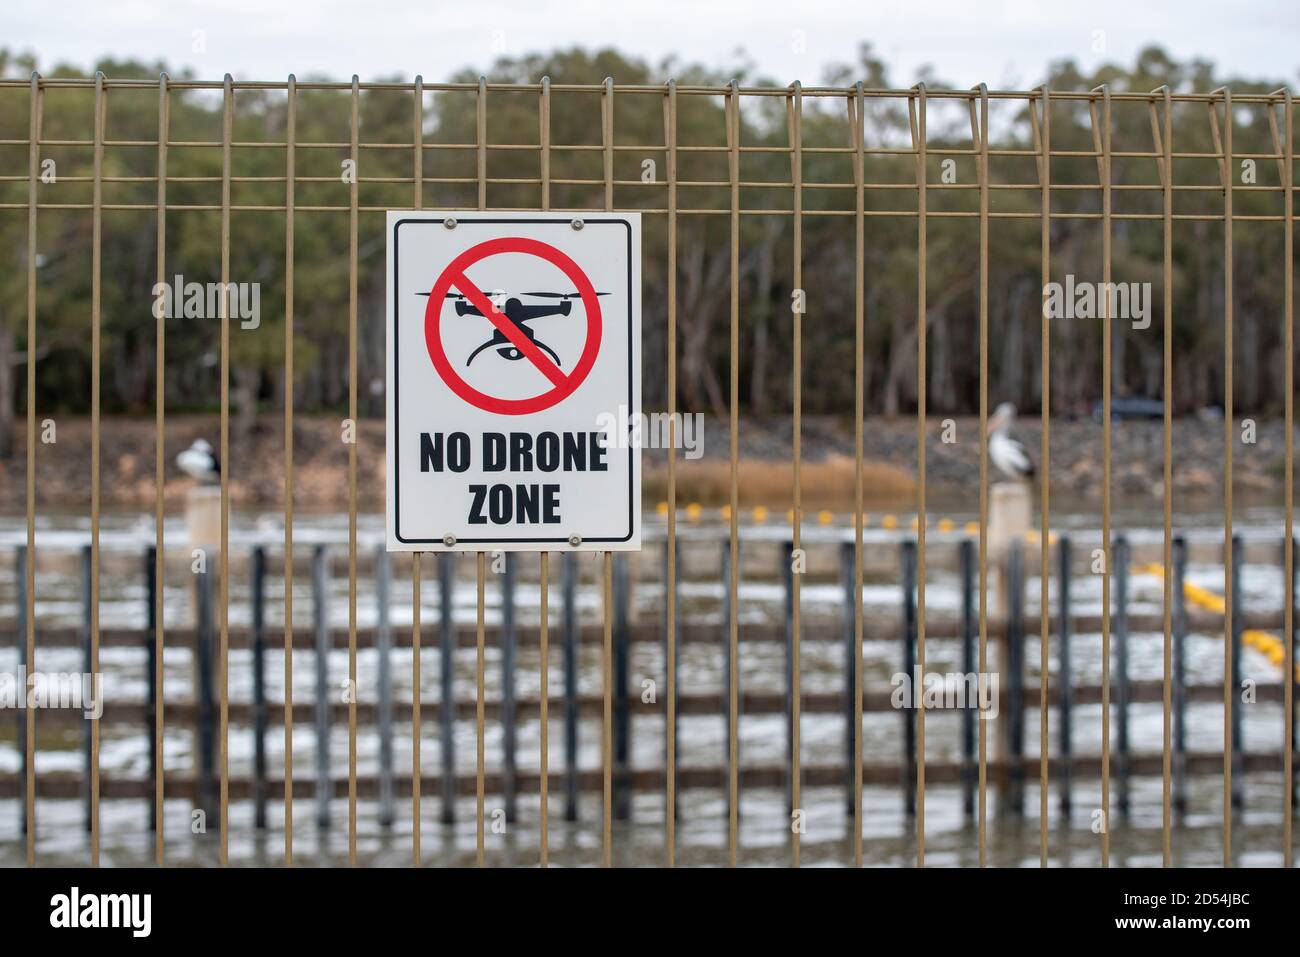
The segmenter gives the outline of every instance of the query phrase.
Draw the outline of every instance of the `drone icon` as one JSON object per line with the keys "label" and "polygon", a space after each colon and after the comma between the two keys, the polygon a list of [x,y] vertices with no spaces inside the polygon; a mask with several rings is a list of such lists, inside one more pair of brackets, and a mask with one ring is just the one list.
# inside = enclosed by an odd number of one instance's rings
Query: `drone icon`
{"label": "drone icon", "polygon": [[[527,325],[530,321],[555,315],[566,316],[570,314],[573,300],[581,297],[581,293],[522,292],[507,298],[502,307],[493,302],[497,315],[503,315],[530,341],[552,358],[558,367],[562,365],[556,352],[537,337],[537,332]],[[504,332],[494,326],[492,336],[472,351],[464,364],[468,367],[479,354],[493,348],[504,360],[515,361],[524,358],[524,354],[509,339]],[[461,293],[447,292],[444,298],[455,301],[455,311],[458,316],[486,316]],[[559,300],[553,304],[525,304],[518,296]],[[607,292],[597,292],[596,296],[606,296]],[[420,293],[427,296],[431,293]]]}

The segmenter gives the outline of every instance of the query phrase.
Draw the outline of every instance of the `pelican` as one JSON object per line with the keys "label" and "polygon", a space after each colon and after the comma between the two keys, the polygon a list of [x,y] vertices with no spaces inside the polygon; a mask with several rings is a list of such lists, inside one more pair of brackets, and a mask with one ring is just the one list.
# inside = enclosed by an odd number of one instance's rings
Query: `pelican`
{"label": "pelican", "polygon": [[993,463],[1004,475],[1016,480],[1026,480],[1032,478],[1035,473],[1034,465],[1023,445],[1009,435],[1016,413],[1014,405],[1004,402],[999,405],[988,422],[988,453]]}
{"label": "pelican", "polygon": [[192,445],[177,456],[177,464],[183,471],[203,484],[212,485],[220,481],[220,463],[211,446],[206,440],[199,438]]}

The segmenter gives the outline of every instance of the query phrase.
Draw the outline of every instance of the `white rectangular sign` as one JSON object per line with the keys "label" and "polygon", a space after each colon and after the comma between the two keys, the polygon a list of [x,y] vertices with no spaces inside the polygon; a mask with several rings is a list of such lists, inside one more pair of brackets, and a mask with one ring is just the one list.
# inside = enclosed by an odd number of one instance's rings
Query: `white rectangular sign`
{"label": "white rectangular sign", "polygon": [[641,463],[633,426],[641,420],[641,230],[639,213],[556,213],[389,211],[387,221],[387,538],[389,551],[455,551],[630,550],[640,549]]}

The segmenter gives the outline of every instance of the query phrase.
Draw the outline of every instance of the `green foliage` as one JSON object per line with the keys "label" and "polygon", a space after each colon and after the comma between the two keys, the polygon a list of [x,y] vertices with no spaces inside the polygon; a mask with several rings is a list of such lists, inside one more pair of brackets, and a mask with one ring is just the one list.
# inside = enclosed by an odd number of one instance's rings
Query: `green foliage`
{"label": "green foliage", "polygon": [[[101,257],[103,405],[106,412],[144,413],[152,408],[156,325],[150,309],[157,265],[157,89],[114,89],[107,95]],[[297,102],[294,278],[296,401],[301,410],[345,409],[348,389],[349,188],[340,175],[350,148],[350,93],[301,90]],[[781,415],[790,410],[795,238],[788,96],[743,98],[739,247],[741,400],[752,414]],[[44,95],[41,158],[56,161],[58,182],[38,185],[38,407],[51,412],[89,407],[93,90],[52,87]],[[729,391],[730,240],[726,97],[677,94],[678,182],[679,213],[676,246],[679,404],[723,414]],[[261,284],[261,323],[255,330],[231,322],[232,401],[247,425],[260,406],[278,407],[283,395],[286,272],[285,213],[286,181],[287,99],[283,91],[245,90],[234,96],[231,201],[230,221],[230,279]],[[809,304],[802,323],[806,411],[840,415],[853,408],[855,264],[852,156],[824,150],[851,146],[847,97],[805,94],[802,122],[802,284]],[[905,413],[916,401],[917,224],[914,215],[916,196],[908,104],[901,99],[867,98],[865,124],[867,189],[864,248],[865,386],[868,413]],[[978,179],[967,102],[931,97],[927,111],[929,154],[928,296],[929,398],[933,412],[972,412],[978,400]],[[996,155],[1033,146],[1029,111],[1023,101],[993,100],[990,113],[990,394],[1031,409],[1039,402],[1040,269],[1037,168],[1033,157]],[[673,76],[679,85],[769,84],[742,60],[732,69],[630,60],[613,50],[573,50],[501,60],[487,74],[493,83],[535,84],[550,77],[550,205],[557,209],[603,209],[602,94],[558,89],[568,84],[658,85]],[[358,239],[358,392],[366,415],[382,412],[385,209],[411,207],[416,110],[410,92],[368,89],[359,98],[361,142],[389,146],[361,150]],[[1116,394],[1161,394],[1161,193],[1130,188],[1160,180],[1153,152],[1151,112],[1146,102],[1115,101],[1111,119],[1115,213],[1149,213],[1147,220],[1116,220],[1112,234],[1114,280],[1154,283],[1153,324],[1145,332],[1115,325]],[[613,103],[615,207],[648,209],[644,251],[646,403],[666,404],[668,317],[668,95],[657,90],[619,93]],[[219,90],[170,93],[167,204],[165,255],[165,276],[206,283],[221,278],[222,103]],[[1222,401],[1223,225],[1182,218],[1175,224],[1174,281],[1177,407],[1183,411]],[[28,87],[0,88],[0,361],[1,421],[22,405],[26,331]],[[1276,409],[1282,398],[1282,256],[1279,224],[1239,222],[1234,235],[1236,330],[1238,409]],[[1100,191],[1088,103],[1062,99],[1053,104],[1051,132],[1053,159],[1053,184],[1088,186],[1054,192],[1052,277],[1101,280]],[[478,206],[477,90],[428,92],[422,112],[424,208]],[[488,177],[488,207],[537,209],[541,204],[541,99],[535,90],[491,91],[486,106]],[[166,322],[167,402],[170,410],[212,408],[219,399],[218,321],[174,318]],[[1211,90],[1225,82],[1207,62],[1177,63],[1154,47],[1141,52],[1131,70],[1109,65],[1088,76],[1068,62],[1055,65],[1048,83],[1054,91],[1081,91],[1106,82],[1114,91]],[[1053,403],[1060,413],[1084,413],[1099,396],[1101,326],[1077,319],[1053,325]],[[1177,213],[1215,215],[1223,208],[1217,161],[1180,159],[1174,180],[1205,189],[1176,195]],[[1208,106],[1185,102],[1174,110],[1174,145],[1179,152],[1214,153]],[[1234,151],[1240,158],[1274,153],[1266,109],[1253,105],[1234,116]],[[887,87],[886,65],[864,47],[860,63],[828,72],[831,84]],[[1280,194],[1238,189],[1238,214],[1277,214]],[[163,65],[108,61],[96,65],[111,77],[155,78]],[[35,66],[31,58],[0,51],[0,75],[23,77]],[[1257,159],[1258,185],[1278,184],[1279,163]],[[1275,90],[1282,83],[1233,80],[1234,92]],[[944,159],[955,160],[956,183],[942,182]],[[49,77],[80,75],[60,66]]]}

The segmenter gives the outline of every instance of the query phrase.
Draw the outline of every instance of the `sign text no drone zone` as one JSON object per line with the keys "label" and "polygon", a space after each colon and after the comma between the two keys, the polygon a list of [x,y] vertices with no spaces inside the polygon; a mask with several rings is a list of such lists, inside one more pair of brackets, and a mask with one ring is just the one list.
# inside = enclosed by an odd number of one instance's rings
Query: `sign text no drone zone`
{"label": "sign text no drone zone", "polygon": [[628,435],[608,428],[607,422],[637,422],[640,408],[640,223],[638,214],[606,214],[576,221],[571,215],[420,212],[388,213],[387,367],[388,541],[389,550],[629,550],[640,546],[640,459]]}

